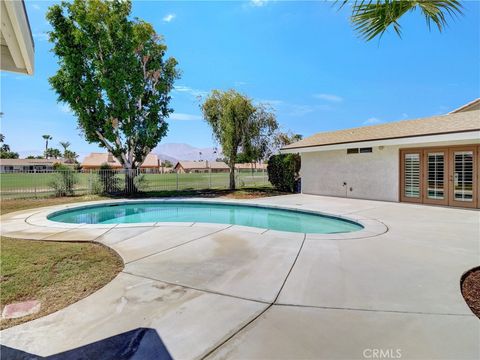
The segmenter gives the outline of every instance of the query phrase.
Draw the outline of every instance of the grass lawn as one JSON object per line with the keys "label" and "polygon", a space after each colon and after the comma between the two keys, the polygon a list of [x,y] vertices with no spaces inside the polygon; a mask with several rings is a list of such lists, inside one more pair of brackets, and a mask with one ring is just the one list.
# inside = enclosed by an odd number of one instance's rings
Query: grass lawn
{"label": "grass lawn", "polygon": [[[28,300],[39,300],[42,304],[39,313],[17,319],[1,320],[0,329],[7,328],[48,314],[63,308],[89,295],[111,281],[123,268],[123,263],[121,259],[115,252],[100,244],[81,242],[77,243],[67,242],[37,241],[14,239],[6,237],[0,237],[0,309],[11,303]],[[179,197],[219,197],[239,199],[244,199],[280,195],[286,194],[267,187],[262,188],[247,188],[234,191],[226,190],[204,190],[160,191],[141,194],[142,197]],[[99,200],[109,198],[93,195],[71,197],[31,199],[13,199],[1,201],[1,214],[10,212],[32,208],[77,202]]]}
{"label": "grass lawn", "polygon": [[1,283],[0,301],[2,309],[5,305],[15,302],[29,300],[37,300],[41,302],[41,312],[17,319],[1,319],[0,330],[9,327],[46,315],[63,308],[87,296],[111,281],[123,269],[123,263],[120,257],[113,251],[103,245],[91,243],[66,243],[43,241],[34,241],[13,239],[1,237]]}
{"label": "grass lawn", "polygon": [[[197,189],[224,189],[228,188],[229,180],[229,173],[199,173],[179,174],[171,173],[169,174],[144,174],[144,183],[145,191],[159,191]],[[2,173],[0,176],[0,193],[3,199],[7,198],[34,197],[49,196],[53,194],[53,190],[51,186],[52,181],[59,175],[54,173]],[[236,173],[237,187],[261,187],[270,186],[265,173],[256,173],[252,176],[250,171]],[[77,182],[74,187],[77,194],[91,192],[95,185],[99,180],[99,176],[95,172],[75,173]],[[124,175],[117,175],[119,187],[121,187],[124,180]]]}

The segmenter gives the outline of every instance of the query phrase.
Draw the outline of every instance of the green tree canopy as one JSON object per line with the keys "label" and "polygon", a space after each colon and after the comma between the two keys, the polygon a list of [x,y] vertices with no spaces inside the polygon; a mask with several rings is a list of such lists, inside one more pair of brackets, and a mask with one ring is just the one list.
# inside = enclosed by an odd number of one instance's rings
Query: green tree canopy
{"label": "green tree canopy", "polygon": [[244,159],[248,158],[255,160],[265,154],[270,137],[278,127],[275,115],[271,112],[263,105],[255,105],[251,99],[233,90],[225,91],[213,90],[202,105],[202,111],[205,119],[212,129],[214,137],[222,147],[222,152],[230,169],[230,189],[235,189],[235,176],[234,172],[238,154],[242,151]]}
{"label": "green tree canopy", "polygon": [[46,16],[53,29],[49,34],[50,40],[54,45],[53,52],[58,58],[59,70],[49,80],[58,97],[59,101],[67,103],[77,117],[79,126],[88,142],[97,143],[111,152],[126,169],[136,169],[142,164],[148,154],[167,133],[166,119],[173,110],[169,106],[170,98],[169,93],[180,73],[176,70],[177,62],[174,58],[165,59],[167,47],[149,23],[138,19],[131,19],[131,1],[74,0],[70,3],[64,2],[50,7]]}
{"label": "green tree canopy", "polygon": [[45,151],[46,158],[53,158],[57,159],[62,157],[62,153],[59,149],[53,148],[48,148],[46,152]]}
{"label": "green tree canopy", "polygon": [[19,154],[15,152],[11,151],[10,147],[9,145],[4,143],[5,139],[5,137],[4,135],[0,133],[0,158],[3,159],[17,159],[19,158]]}
{"label": "green tree canopy", "polygon": [[[427,23],[429,30],[433,22],[440,32],[447,26],[447,15],[453,16],[462,14],[462,3],[458,0],[357,0],[352,2],[352,13],[351,20],[356,31],[368,41],[382,35],[388,28],[392,27],[397,34],[401,37],[401,26],[399,20],[407,13],[419,9],[423,15]],[[341,7],[350,2],[343,0]]]}

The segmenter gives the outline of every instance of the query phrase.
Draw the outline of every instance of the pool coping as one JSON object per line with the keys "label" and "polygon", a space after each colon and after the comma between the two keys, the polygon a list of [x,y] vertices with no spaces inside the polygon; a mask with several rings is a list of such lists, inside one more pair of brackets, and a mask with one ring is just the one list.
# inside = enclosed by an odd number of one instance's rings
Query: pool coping
{"label": "pool coping", "polygon": [[[315,210],[310,208],[261,203],[256,202],[257,199],[239,200],[224,199],[190,198],[150,198],[146,199],[112,199],[57,205],[9,213],[1,216],[1,221],[7,225],[6,231],[2,225],[1,234],[9,237],[29,239],[29,233],[34,233],[36,228],[56,230],[55,240],[62,241],[62,231],[67,232],[74,229],[81,230],[105,229],[107,231],[113,228],[148,227],[174,226],[178,227],[209,226],[227,225],[234,229],[254,232],[263,235],[273,235],[285,237],[292,236],[296,234],[304,234],[306,240],[350,240],[370,238],[380,235],[388,231],[388,227],[383,223],[377,220],[353,214],[336,214],[332,212],[326,212]],[[56,212],[74,209],[86,208],[109,204],[145,203],[146,202],[164,202],[213,203],[231,205],[241,205],[262,208],[269,208],[313,214],[342,219],[362,225],[363,229],[356,231],[340,233],[329,233],[325,234],[313,233],[291,232],[239,225],[196,222],[160,222],[138,223],[108,224],[74,224],[51,221],[47,217]],[[8,230],[8,223],[15,223],[19,225],[23,222],[30,227],[28,233],[11,231]],[[38,240],[48,240],[48,236],[43,237],[33,234],[30,238]],[[71,236],[65,236],[65,240],[70,240]]]}

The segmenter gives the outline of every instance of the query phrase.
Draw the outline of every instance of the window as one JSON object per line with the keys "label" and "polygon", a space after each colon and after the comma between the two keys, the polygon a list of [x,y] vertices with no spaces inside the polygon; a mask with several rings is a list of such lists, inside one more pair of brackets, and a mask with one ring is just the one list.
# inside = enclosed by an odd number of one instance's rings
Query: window
{"label": "window", "polygon": [[416,153],[406,153],[404,160],[404,196],[410,198],[420,198],[420,154]]}
{"label": "window", "polygon": [[372,153],[372,147],[368,147],[364,148],[351,148],[347,149],[347,154],[351,154],[366,153]]}

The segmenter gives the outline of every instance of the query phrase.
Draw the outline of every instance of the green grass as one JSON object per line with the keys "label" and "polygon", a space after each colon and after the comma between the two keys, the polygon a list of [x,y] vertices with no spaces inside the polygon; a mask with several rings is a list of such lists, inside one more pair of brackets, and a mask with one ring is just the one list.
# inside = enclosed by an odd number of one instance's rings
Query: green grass
{"label": "green grass", "polygon": [[30,300],[39,300],[41,304],[41,309],[39,313],[16,319],[2,319],[0,329],[10,327],[48,314],[58,310],[87,296],[111,281],[123,269],[123,262],[117,254],[103,245],[90,243],[66,243],[12,239],[5,237],[1,237],[1,253],[0,257],[1,269],[1,283],[0,303],[2,308],[9,303]]}
{"label": "green grass", "polygon": [[[144,191],[194,190],[207,189],[224,189],[228,188],[229,182],[229,173],[201,173],[179,174],[171,173],[173,174],[145,174]],[[3,198],[47,196],[54,194],[50,184],[58,175],[52,173],[5,173],[0,175],[0,193]],[[250,171],[237,173],[236,180],[238,188],[247,187],[263,187],[271,185],[267,182],[266,175],[257,172],[253,177]],[[95,173],[76,173],[75,175],[77,182],[75,189],[76,194],[90,193],[93,186],[98,180],[98,175]],[[124,180],[124,175],[117,175],[120,187]]]}

